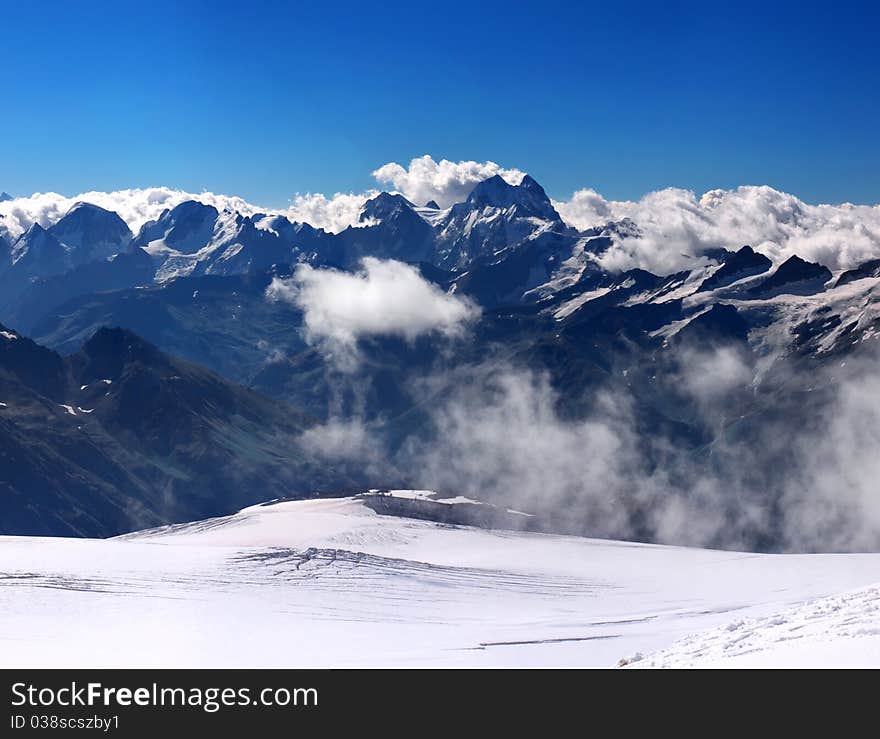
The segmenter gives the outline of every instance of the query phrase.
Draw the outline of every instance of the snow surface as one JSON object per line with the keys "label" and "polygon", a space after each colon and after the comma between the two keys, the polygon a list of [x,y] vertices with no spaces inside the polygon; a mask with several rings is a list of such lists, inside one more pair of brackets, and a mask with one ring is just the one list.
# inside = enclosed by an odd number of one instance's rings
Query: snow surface
{"label": "snow surface", "polygon": [[[248,508],[233,516],[151,530],[110,540],[0,537],[0,666],[201,667],[393,666],[612,666],[639,653],[649,655],[635,665],[741,664],[747,657],[762,664],[880,664],[877,648],[877,589],[863,589],[880,581],[880,555],[758,555],[472,528],[377,515],[357,498],[280,502]],[[750,635],[750,652],[723,647],[738,630]],[[784,642],[785,628],[805,623],[803,639]],[[861,595],[838,595],[859,588]]]}
{"label": "snow surface", "polygon": [[572,299],[562,303],[554,313],[554,317],[558,320],[562,320],[580,308],[586,303],[603,296],[611,291],[614,288],[608,287],[595,289],[591,291],[586,291]]}
{"label": "snow surface", "polygon": [[781,664],[790,667],[820,667],[831,665],[865,668],[880,666],[880,587],[876,586],[809,602],[769,616],[733,621],[722,627],[703,633],[690,636],[655,654],[635,660],[628,667],[772,667]]}

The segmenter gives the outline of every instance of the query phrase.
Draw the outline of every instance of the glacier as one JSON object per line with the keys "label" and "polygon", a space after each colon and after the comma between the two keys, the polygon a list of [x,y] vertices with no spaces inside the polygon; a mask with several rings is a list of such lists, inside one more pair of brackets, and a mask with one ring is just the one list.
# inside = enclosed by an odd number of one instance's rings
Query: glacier
{"label": "glacier", "polygon": [[[109,540],[0,536],[0,667],[442,667],[861,666],[880,663],[880,631],[875,627],[880,594],[880,554],[753,554],[479,528],[377,514],[367,506],[369,493],[343,498],[282,501],[250,507],[230,516],[142,531]],[[428,494],[394,490],[388,495],[405,500]]]}

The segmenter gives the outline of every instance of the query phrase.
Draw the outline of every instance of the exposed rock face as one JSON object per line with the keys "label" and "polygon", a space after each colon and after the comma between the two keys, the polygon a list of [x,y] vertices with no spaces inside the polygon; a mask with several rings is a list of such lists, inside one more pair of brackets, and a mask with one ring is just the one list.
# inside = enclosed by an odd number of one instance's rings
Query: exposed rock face
{"label": "exposed rock face", "polygon": [[765,272],[771,268],[773,262],[764,255],[754,251],[750,246],[746,245],[734,254],[729,254],[724,257],[722,266],[715,272],[703,281],[699,289],[705,291],[723,287],[739,280]]}
{"label": "exposed rock face", "polygon": [[830,270],[820,264],[807,262],[796,255],[786,260],[773,274],[759,284],[750,289],[749,293],[755,297],[766,298],[781,294],[809,295],[823,290],[825,285],[832,277]]}

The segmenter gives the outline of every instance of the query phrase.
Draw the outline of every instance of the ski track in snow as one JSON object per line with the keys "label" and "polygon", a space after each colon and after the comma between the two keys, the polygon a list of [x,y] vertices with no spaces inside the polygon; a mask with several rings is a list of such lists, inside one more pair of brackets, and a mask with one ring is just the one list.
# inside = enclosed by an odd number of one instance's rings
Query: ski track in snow
{"label": "ski track in snow", "polygon": [[[167,527],[106,540],[0,537],[0,667],[94,667],[499,666],[612,666],[637,653],[650,654],[635,666],[678,666],[723,663],[759,653],[770,661],[788,634],[815,647],[878,640],[878,588],[859,591],[864,595],[833,595],[880,582],[880,555],[758,555],[480,529],[378,515],[354,498],[289,502],[253,507],[232,516]],[[795,606],[797,617],[778,617]],[[835,663],[834,650],[823,661]]]}

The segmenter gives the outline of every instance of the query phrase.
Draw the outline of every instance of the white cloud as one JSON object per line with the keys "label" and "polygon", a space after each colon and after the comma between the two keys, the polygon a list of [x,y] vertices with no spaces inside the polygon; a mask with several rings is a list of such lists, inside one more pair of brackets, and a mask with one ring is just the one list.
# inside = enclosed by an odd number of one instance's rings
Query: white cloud
{"label": "white cloud", "polygon": [[766,186],[744,186],[731,190],[712,190],[698,198],[693,191],[670,188],[647,194],[638,201],[609,201],[593,190],[577,190],[570,200],[554,203],[563,219],[575,227],[582,229],[625,218],[634,220],[644,237],[623,239],[599,258],[604,267],[615,270],[639,267],[663,274],[688,267],[705,249],[721,247],[736,249],[747,243],[779,263],[795,253],[809,261],[818,261],[833,269],[853,267],[869,259],[880,257],[880,206],[854,205],[810,205],[791,195]]}
{"label": "white cloud", "polygon": [[379,190],[372,190],[362,194],[346,193],[337,193],[330,198],[319,193],[298,194],[294,199],[289,209],[282,213],[292,220],[304,222],[318,228],[322,228],[333,233],[337,233],[349,226],[357,223],[359,212],[367,199],[374,197],[378,194]]}
{"label": "white cloud", "polygon": [[729,402],[732,392],[751,385],[754,378],[754,371],[748,360],[748,356],[742,348],[734,345],[729,345],[710,350],[693,351],[685,349],[681,355],[682,367],[680,377],[682,388],[698,402],[705,405]]}
{"label": "white cloud", "polygon": [[[308,429],[301,434],[299,441],[305,451],[331,460],[344,462],[377,460],[381,458],[382,450],[380,440],[365,424],[358,419],[345,420],[331,419],[325,424],[317,425]],[[372,469],[373,465],[367,464],[366,468]]]}
{"label": "white cloud", "polygon": [[307,265],[300,265],[290,280],[275,279],[266,291],[269,298],[289,301],[303,310],[307,340],[313,343],[326,343],[333,349],[341,349],[343,354],[355,352],[358,339],[371,336],[398,336],[410,341],[426,333],[437,332],[450,337],[459,335],[469,321],[476,317],[478,310],[472,302],[446,293],[422,277],[415,267],[396,261],[365,258],[358,272],[350,273],[329,269],[317,269]]}
{"label": "white cloud", "polygon": [[380,184],[390,185],[416,205],[422,205],[431,200],[435,201],[444,208],[465,200],[476,184],[495,175],[500,175],[511,184],[519,184],[525,173],[517,169],[506,169],[491,161],[484,162],[468,161],[454,162],[444,159],[437,163],[429,154],[411,160],[408,169],[395,162],[388,163],[374,171],[373,175]]}
{"label": "white cloud", "polygon": [[787,517],[785,532],[789,548],[796,550],[877,551],[880,535],[880,499],[877,482],[880,471],[880,457],[876,454],[880,440],[880,381],[876,376],[876,357],[838,377],[837,393],[814,433],[791,433],[799,464],[792,467],[783,501]]}

